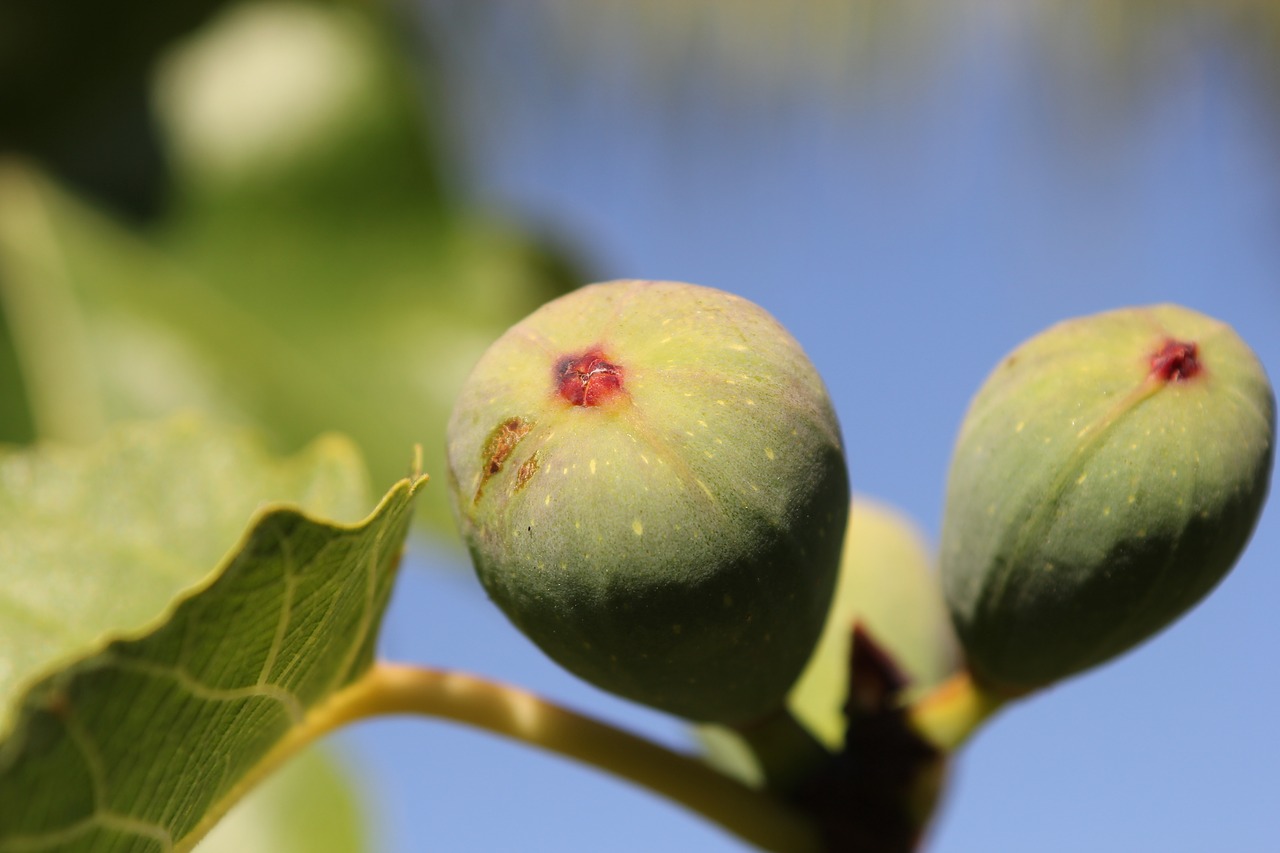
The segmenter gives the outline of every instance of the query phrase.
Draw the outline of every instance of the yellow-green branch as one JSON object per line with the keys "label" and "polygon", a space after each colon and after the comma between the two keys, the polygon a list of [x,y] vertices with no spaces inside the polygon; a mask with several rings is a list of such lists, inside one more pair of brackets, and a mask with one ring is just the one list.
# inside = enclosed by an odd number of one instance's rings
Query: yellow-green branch
{"label": "yellow-green branch", "polygon": [[467,674],[381,662],[354,683],[312,708],[298,725],[178,844],[177,850],[190,850],[238,800],[285,760],[329,732],[353,722],[386,715],[413,714],[455,721],[511,738],[568,757],[633,782],[682,805],[763,850],[793,853],[819,853],[823,846],[814,824],[780,801],[717,772],[699,760],[556,705],[527,691]]}

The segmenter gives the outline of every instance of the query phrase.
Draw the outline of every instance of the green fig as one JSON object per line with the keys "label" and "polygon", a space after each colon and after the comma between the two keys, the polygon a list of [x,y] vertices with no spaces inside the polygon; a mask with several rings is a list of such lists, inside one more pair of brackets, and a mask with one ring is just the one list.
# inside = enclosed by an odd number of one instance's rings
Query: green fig
{"label": "green fig", "polygon": [[941,570],[946,597],[972,672],[980,684],[1004,694],[1021,694],[1101,663],[1143,641],[1200,601],[1232,567],[1252,533],[1267,492],[1273,455],[1276,404],[1265,372],[1254,354],[1227,325],[1184,308],[1167,305],[1115,311],[1062,323],[1023,344],[1000,363],[973,400],[958,438],[949,478],[941,546]]}
{"label": "green fig", "polygon": [[839,428],[822,381],[796,341],[762,308],[726,292],[682,283],[619,281],[585,287],[542,307],[505,333],[480,359],[457,401],[448,426],[448,473],[459,525],[484,588],[518,628],[562,666],[605,690],[690,719],[731,723],[751,720],[779,709],[820,635],[833,593],[850,494]]}

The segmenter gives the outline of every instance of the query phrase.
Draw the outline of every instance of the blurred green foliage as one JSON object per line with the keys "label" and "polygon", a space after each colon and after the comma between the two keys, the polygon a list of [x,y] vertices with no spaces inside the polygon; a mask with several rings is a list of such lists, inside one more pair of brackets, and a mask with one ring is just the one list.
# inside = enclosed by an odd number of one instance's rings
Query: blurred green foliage
{"label": "blurred green foliage", "polygon": [[[129,191],[103,207],[101,185],[83,188],[35,143],[31,160],[0,156],[0,305],[5,321],[0,340],[0,440],[91,439],[112,421],[194,408],[264,428],[279,450],[291,450],[326,429],[346,432],[361,445],[379,487],[406,473],[416,444],[424,446],[426,472],[443,474],[443,426],[457,389],[484,346],[512,322],[579,281],[565,253],[470,206],[451,167],[440,128],[447,106],[432,89],[429,57],[407,55],[391,16],[345,4],[252,3],[233,7],[197,34],[160,53],[158,40],[133,44],[124,65],[156,56],[148,89],[168,173],[165,211],[142,225],[128,221]],[[441,490],[429,489],[421,507],[439,531],[449,527]],[[60,97],[73,110],[71,88],[50,84],[45,114],[55,115]],[[174,34],[183,28],[154,23],[140,32]]]}
{"label": "blurred green foliage", "polygon": [[152,121],[148,95],[153,61],[173,39],[193,29],[224,4],[224,0],[174,0],[164,3],[134,0],[105,4],[73,0],[8,0],[0,6],[0,151],[21,151],[38,156],[82,187],[132,216],[144,216],[155,211],[163,191],[164,162]]}

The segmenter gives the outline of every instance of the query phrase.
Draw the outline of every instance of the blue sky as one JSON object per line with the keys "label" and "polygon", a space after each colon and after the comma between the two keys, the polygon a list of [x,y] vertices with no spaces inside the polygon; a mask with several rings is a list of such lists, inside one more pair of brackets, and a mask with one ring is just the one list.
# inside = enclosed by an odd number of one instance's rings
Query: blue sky
{"label": "blue sky", "polygon": [[[1123,306],[1172,300],[1233,324],[1275,375],[1280,369],[1280,167],[1274,156],[1277,126],[1245,58],[1207,36],[1122,93],[1097,90],[1116,79],[1046,57],[1023,29],[972,25],[935,42],[925,71],[907,62],[879,63],[842,93],[827,86],[758,92],[712,77],[661,97],[608,50],[595,50],[568,74],[551,44],[527,44],[515,58],[477,35],[445,56],[471,82],[459,132],[476,189],[490,206],[547,229],[582,251],[598,277],[673,278],[729,289],[761,303],[794,332],[828,381],[845,432],[854,487],[907,510],[936,540],[951,444],[968,399],[1004,352],[1058,319]],[[1006,710],[963,751],[927,850],[941,853],[1008,851],[1265,851],[1274,845],[1273,808],[1280,798],[1275,649],[1280,646],[1280,510],[1272,504],[1239,566],[1206,602],[1155,640],[1111,664]],[[739,851],[742,845],[659,800],[555,758],[444,724],[397,721],[365,725],[339,740],[368,783],[382,850]],[[462,553],[418,540],[387,624],[384,655],[462,668],[517,682],[678,745],[684,736],[677,722],[604,695],[562,673],[509,627],[470,578]]]}

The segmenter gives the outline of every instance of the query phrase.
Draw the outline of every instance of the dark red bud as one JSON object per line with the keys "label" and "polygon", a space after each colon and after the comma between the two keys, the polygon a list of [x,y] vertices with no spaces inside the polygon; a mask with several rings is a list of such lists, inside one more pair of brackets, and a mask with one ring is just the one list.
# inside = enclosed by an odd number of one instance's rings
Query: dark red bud
{"label": "dark red bud", "polygon": [[1190,379],[1200,372],[1201,366],[1198,360],[1198,349],[1196,343],[1167,339],[1163,345],[1151,358],[1150,362],[1152,375],[1166,382]]}
{"label": "dark red bud", "polygon": [[597,406],[621,392],[624,372],[620,366],[609,361],[600,349],[594,348],[582,353],[565,356],[556,363],[553,373],[553,380],[560,396],[571,404],[577,406]]}

